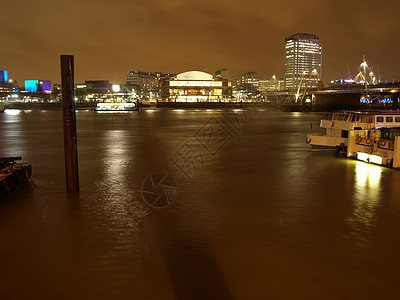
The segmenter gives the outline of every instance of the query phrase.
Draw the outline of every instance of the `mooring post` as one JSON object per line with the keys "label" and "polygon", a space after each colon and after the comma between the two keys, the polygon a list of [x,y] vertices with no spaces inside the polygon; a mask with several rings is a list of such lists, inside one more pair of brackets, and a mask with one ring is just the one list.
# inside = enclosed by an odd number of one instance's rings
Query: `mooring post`
{"label": "mooring post", "polygon": [[399,105],[399,93],[396,92],[392,94],[392,110],[397,110]]}
{"label": "mooring post", "polygon": [[61,73],[62,91],[63,113],[64,144],[65,162],[66,180],[67,192],[79,192],[79,187],[78,161],[77,154],[77,145],[76,122],[74,91],[74,57],[71,55],[61,55]]}

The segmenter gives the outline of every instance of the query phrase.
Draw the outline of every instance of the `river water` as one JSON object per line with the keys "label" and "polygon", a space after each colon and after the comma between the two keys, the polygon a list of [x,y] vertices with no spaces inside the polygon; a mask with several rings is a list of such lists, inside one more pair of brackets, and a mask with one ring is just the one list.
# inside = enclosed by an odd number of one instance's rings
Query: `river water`
{"label": "river water", "polygon": [[[399,299],[400,257],[400,172],[338,157],[326,152],[311,152],[305,141],[310,122],[318,123],[321,115],[313,113],[284,112],[247,108],[243,110],[186,110],[148,109],[141,112],[117,113],[98,113],[90,111],[77,111],[78,149],[80,188],[79,194],[67,194],[65,186],[62,121],[62,111],[38,110],[31,111],[9,110],[0,115],[0,156],[21,156],[33,165],[32,188],[0,200],[0,299]],[[158,188],[149,193],[149,174],[154,182],[163,174],[169,178],[168,193],[163,202],[150,201],[147,196],[164,192]]]}

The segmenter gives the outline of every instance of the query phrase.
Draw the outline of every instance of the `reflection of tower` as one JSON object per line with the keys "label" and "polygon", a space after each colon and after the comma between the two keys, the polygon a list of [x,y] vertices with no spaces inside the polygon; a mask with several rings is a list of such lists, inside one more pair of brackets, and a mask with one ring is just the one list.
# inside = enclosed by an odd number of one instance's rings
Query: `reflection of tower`
{"label": "reflection of tower", "polygon": [[[286,38],[285,42],[285,89],[293,89],[298,88],[301,80],[302,87],[316,87],[318,81],[321,77],[322,51],[322,47],[318,36],[312,34],[302,33],[298,33]],[[304,73],[309,74],[314,70],[316,70],[312,76],[304,79]]]}

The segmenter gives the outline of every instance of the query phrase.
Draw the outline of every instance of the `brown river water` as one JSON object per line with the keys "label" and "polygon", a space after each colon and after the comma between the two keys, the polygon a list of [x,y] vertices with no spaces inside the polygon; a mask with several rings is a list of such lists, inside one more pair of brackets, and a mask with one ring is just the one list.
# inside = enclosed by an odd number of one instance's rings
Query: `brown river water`
{"label": "brown river water", "polygon": [[[312,152],[305,141],[310,122],[317,126],[320,115],[316,113],[281,112],[264,109],[200,110],[148,109],[141,112],[117,113],[98,113],[91,111],[77,111],[78,149],[80,188],[79,194],[66,194],[64,164],[62,120],[62,111],[39,110],[29,111],[9,110],[0,115],[0,156],[22,156],[23,160],[32,164],[32,187],[0,200],[0,299],[400,299],[400,171],[393,170],[337,157],[327,152]],[[165,177],[165,186],[151,185]]]}

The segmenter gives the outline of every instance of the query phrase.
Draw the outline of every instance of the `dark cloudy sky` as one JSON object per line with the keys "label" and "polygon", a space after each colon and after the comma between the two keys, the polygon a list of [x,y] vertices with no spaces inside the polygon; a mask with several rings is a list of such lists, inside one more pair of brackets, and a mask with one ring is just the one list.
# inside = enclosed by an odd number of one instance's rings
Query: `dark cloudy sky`
{"label": "dark cloudy sky", "polygon": [[399,1],[344,1],[288,0],[284,1],[240,0],[122,0],[107,1],[99,0],[37,0],[4,1],[1,6],[0,31],[0,69],[9,70],[9,76],[22,84],[25,79],[48,79],[55,83],[60,81],[59,55],[72,53],[75,57],[75,81],[105,79],[115,83],[123,83],[129,70],[159,71],[175,73],[191,70],[200,70],[212,73],[221,68],[228,68],[232,76],[249,71],[258,72],[260,76],[283,76],[284,54],[284,38],[298,32],[305,32],[319,35],[323,46],[323,79],[325,83],[333,79],[347,77],[349,65],[351,75],[355,76],[364,54],[369,64],[379,68],[382,79],[400,79],[400,30]]}

